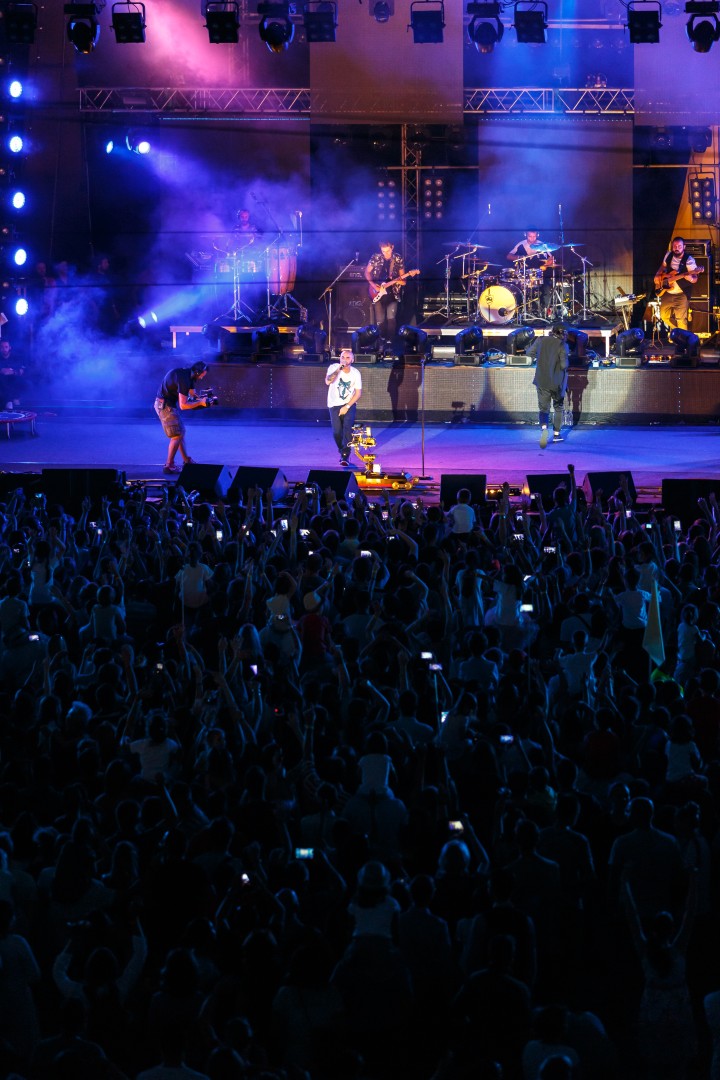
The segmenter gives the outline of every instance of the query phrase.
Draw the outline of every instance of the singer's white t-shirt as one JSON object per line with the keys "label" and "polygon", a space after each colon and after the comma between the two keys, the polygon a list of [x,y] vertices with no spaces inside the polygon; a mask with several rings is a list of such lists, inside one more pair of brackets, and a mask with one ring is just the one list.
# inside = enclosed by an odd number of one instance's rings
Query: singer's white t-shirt
{"label": "singer's white t-shirt", "polygon": [[[342,372],[334,382],[328,386],[327,407],[331,408],[345,405],[351,398],[356,390],[362,391],[362,380],[360,372],[356,367],[350,366]],[[337,362],[329,366],[326,374],[326,378],[332,375],[341,366]]]}

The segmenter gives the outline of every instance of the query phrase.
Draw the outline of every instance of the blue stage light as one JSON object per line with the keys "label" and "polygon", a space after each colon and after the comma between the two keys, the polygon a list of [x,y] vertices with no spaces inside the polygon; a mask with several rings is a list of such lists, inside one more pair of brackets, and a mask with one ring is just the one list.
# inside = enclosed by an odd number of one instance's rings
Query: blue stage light
{"label": "blue stage light", "polygon": [[21,247],[16,249],[13,255],[13,262],[18,266],[24,266],[27,261],[27,251]]}
{"label": "blue stage light", "polygon": [[10,97],[14,99],[21,98],[23,91],[23,84],[18,80],[13,78],[8,87],[8,92]]}
{"label": "blue stage light", "polygon": [[105,150],[106,154],[111,154],[114,148],[114,140],[108,140],[105,145]]}
{"label": "blue stage light", "polygon": [[8,142],[8,146],[11,152],[16,154],[22,151],[24,144],[23,138],[18,134],[11,136]]}
{"label": "blue stage light", "polygon": [[26,197],[24,192],[20,191],[17,191],[13,193],[11,201],[14,208],[18,210],[22,209],[26,203]]}
{"label": "blue stage light", "polygon": [[21,296],[16,302],[15,307],[15,311],[17,315],[22,316],[26,315],[28,311],[29,307],[27,299]]}

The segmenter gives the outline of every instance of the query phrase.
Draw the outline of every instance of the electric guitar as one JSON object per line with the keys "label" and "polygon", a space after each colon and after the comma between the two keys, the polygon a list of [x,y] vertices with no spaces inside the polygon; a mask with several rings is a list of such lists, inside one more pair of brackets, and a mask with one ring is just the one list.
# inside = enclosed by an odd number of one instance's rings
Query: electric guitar
{"label": "electric guitar", "polygon": [[657,298],[659,299],[668,292],[671,285],[676,282],[684,279],[694,284],[698,279],[698,275],[704,272],[704,267],[700,266],[693,271],[680,274],[676,271],[672,271],[661,275],[661,286],[657,291]]}
{"label": "electric guitar", "polygon": [[387,294],[388,290],[394,286],[400,286],[404,285],[407,278],[419,275],[420,269],[413,269],[402,273],[398,278],[385,282],[378,286],[371,282],[370,293],[373,304],[378,302],[383,297]]}

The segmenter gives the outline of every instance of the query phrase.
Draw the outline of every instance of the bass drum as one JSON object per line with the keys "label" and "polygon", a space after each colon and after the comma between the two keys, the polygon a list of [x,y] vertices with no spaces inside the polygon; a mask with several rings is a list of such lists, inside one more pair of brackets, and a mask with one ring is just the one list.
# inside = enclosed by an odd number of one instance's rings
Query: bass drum
{"label": "bass drum", "polygon": [[295,284],[297,268],[297,257],[294,249],[284,247],[270,250],[268,264],[268,273],[271,293],[275,295],[284,295],[292,292]]}
{"label": "bass drum", "polygon": [[478,307],[479,315],[487,322],[491,324],[504,325],[512,320],[518,307],[522,302],[522,292],[517,286],[496,284],[484,290],[479,297]]}

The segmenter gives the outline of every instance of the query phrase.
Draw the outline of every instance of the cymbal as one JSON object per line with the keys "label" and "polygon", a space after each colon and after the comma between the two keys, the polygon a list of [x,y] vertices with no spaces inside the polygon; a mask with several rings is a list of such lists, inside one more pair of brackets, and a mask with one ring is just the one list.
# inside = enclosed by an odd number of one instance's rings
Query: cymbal
{"label": "cymbal", "polygon": [[489,246],[481,244],[462,241],[456,242],[445,242],[442,246],[446,248],[455,249],[462,247],[473,249],[488,249]]}
{"label": "cymbal", "polygon": [[566,242],[561,246],[566,247],[574,248],[576,247],[585,246],[584,243]]}

